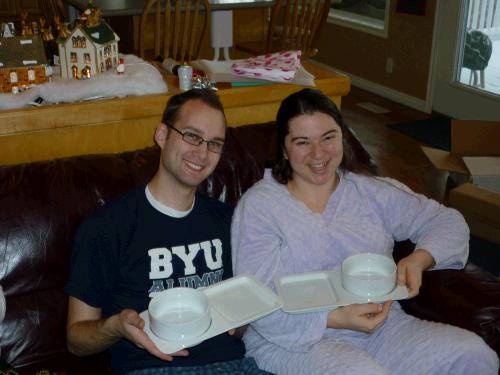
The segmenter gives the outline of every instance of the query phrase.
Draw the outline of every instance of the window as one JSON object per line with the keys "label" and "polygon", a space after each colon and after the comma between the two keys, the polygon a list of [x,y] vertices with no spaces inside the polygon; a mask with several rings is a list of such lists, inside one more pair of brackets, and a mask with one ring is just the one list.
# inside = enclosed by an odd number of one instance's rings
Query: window
{"label": "window", "polygon": [[10,74],[10,83],[17,83],[18,81],[18,76],[16,71],[11,71]]}
{"label": "window", "polygon": [[331,10],[329,16],[329,22],[369,33],[386,38],[387,36],[390,0],[332,0]]}
{"label": "window", "polygon": [[28,80],[31,81],[35,81],[36,77],[36,75],[35,70],[31,69],[29,69],[28,72]]}
{"label": "window", "polygon": [[86,48],[86,38],[82,36],[73,36],[72,39],[72,44],[73,48]]}

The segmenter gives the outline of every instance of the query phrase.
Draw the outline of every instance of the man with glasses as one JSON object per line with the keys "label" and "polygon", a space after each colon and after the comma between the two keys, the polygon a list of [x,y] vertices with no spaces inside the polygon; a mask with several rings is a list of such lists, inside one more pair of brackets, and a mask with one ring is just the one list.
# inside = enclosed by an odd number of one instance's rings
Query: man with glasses
{"label": "man with glasses", "polygon": [[148,185],[137,188],[104,206],[82,224],[75,239],[71,276],[65,290],[70,295],[67,328],[68,348],[76,355],[88,355],[111,348],[113,373],[143,374],[261,374],[252,359],[244,358],[244,346],[240,339],[228,332],[209,339],[194,347],[169,355],[161,352],[143,330],[145,322],[138,314],[147,309],[151,297],[157,293],[173,287],[200,287],[210,285],[232,276],[230,253],[230,223],[232,210],[221,202],[208,198],[197,192],[197,186],[212,173],[220,159],[224,146],[226,126],[224,111],[217,95],[212,90],[191,90],[172,97],[167,104],[161,123],[157,126],[154,138],[161,151],[158,170]]}

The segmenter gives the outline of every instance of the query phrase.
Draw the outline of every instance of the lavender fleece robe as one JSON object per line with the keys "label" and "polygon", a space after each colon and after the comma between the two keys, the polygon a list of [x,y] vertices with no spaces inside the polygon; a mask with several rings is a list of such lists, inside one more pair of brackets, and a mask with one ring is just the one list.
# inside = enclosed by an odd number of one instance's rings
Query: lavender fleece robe
{"label": "lavender fleece robe", "polygon": [[[232,228],[233,268],[236,274],[249,273],[254,275],[269,287],[274,289],[274,279],[284,275],[337,268],[346,257],[357,253],[370,252],[391,256],[395,240],[411,239],[417,247],[429,250],[436,262],[434,269],[463,267],[468,257],[469,229],[460,213],[414,192],[404,185],[392,179],[364,176],[348,172],[341,175],[340,183],[330,198],[323,213],[314,213],[289,193],[286,186],[276,182],[267,169],[264,178],[247,191],[240,200],[234,214]],[[498,358],[478,335],[456,327],[419,320],[405,313],[398,303],[394,303],[387,321],[373,333],[369,334],[348,330],[326,328],[327,312],[288,314],[280,310],[252,323],[244,338],[248,356],[254,357],[261,369],[279,374],[497,374]]]}

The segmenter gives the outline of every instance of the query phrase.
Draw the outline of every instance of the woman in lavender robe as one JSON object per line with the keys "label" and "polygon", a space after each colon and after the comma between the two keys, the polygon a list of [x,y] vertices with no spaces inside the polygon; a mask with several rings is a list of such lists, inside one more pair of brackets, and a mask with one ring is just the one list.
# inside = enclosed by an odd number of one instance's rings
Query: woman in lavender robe
{"label": "woman in lavender robe", "polygon": [[[291,95],[283,101],[277,115],[278,153],[276,165],[240,199],[231,224],[234,272],[253,274],[269,287],[274,288],[274,279],[285,275],[337,268],[350,255],[369,252],[392,256],[394,241],[409,239],[416,244],[415,251],[398,263],[398,284],[407,286],[411,298],[419,293],[423,271],[427,269],[463,268],[468,256],[469,229],[460,213],[414,192],[395,180],[376,176],[372,168],[356,159],[345,134],[346,127],[335,104],[318,90],[306,89]],[[330,311],[295,314],[278,311],[251,324],[244,337],[248,356],[254,357],[261,369],[278,374],[454,374],[498,374],[498,357],[477,334],[453,326],[420,320],[405,313],[397,302],[387,301],[382,304],[354,304]]]}

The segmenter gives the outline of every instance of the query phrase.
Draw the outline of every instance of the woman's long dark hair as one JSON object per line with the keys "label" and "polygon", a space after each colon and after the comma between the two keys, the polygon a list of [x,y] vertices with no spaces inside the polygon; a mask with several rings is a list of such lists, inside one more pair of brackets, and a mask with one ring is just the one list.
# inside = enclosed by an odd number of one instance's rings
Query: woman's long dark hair
{"label": "woman's long dark hair", "polygon": [[341,127],[343,147],[343,158],[338,168],[342,171],[349,171],[370,176],[374,176],[379,175],[379,171],[373,162],[370,156],[362,146],[353,133],[344,122],[339,110],[333,101],[319,90],[307,88],[292,94],[283,100],[277,114],[277,139],[276,162],[272,170],[273,177],[280,183],[285,184],[293,178],[293,171],[289,162],[284,156],[285,138],[289,133],[289,124],[292,119],[298,116],[306,114],[311,115],[316,112],[324,113],[329,116]]}

